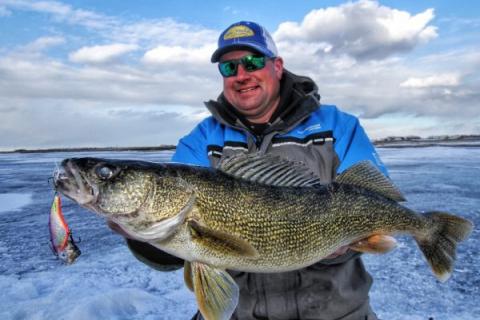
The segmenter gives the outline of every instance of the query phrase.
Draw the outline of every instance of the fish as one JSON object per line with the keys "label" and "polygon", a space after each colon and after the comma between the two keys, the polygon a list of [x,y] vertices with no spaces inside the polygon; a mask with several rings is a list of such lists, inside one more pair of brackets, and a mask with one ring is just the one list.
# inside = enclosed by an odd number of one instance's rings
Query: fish
{"label": "fish", "polygon": [[111,160],[96,158],[71,158],[63,160],[54,180],[55,189],[85,208],[117,224],[130,237],[150,244],[166,252],[185,260],[184,277],[186,286],[194,292],[199,310],[205,319],[229,319],[238,304],[239,288],[226,270],[253,272],[282,272],[299,269],[310,265],[347,246],[353,250],[372,253],[384,253],[396,247],[395,235],[404,234],[412,236],[423,253],[435,276],[441,281],[446,281],[452,273],[458,243],[467,239],[473,228],[472,222],[459,216],[440,211],[418,213],[401,204],[406,200],[390,179],[386,177],[369,161],[359,162],[343,172],[332,183],[323,183],[304,165],[274,155],[240,154],[225,159],[217,169],[177,163],[156,163],[132,160]]}
{"label": "fish", "polygon": [[62,211],[61,199],[57,192],[55,193],[50,212],[49,219],[50,247],[55,256],[56,256],[63,262],[68,265],[73,264],[80,255],[81,253],[73,238],[72,233],[66,221]]}

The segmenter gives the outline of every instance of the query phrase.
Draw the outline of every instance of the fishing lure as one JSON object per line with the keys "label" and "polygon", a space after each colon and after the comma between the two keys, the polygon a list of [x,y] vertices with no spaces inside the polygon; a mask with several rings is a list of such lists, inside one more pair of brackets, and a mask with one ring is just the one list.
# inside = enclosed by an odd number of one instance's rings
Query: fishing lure
{"label": "fishing lure", "polygon": [[61,260],[67,264],[72,264],[81,253],[72,236],[71,230],[69,228],[64,217],[61,206],[61,200],[59,194],[55,193],[50,213],[49,219],[50,245],[52,252]]}

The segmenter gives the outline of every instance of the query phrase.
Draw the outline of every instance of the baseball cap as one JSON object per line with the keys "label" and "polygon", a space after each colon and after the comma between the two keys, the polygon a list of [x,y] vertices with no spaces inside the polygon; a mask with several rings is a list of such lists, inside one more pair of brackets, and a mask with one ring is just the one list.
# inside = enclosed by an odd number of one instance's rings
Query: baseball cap
{"label": "baseball cap", "polygon": [[218,48],[213,54],[211,58],[212,63],[218,62],[220,58],[223,54],[236,49],[251,49],[264,55],[271,58],[276,57],[278,53],[276,46],[270,34],[265,28],[254,22],[244,21],[240,21],[231,25],[225,30],[221,34],[218,40]]}

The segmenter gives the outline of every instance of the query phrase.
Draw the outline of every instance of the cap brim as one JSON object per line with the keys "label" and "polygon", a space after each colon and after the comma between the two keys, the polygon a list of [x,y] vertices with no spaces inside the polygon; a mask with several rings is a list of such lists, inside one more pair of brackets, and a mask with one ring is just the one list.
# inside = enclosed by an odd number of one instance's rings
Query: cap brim
{"label": "cap brim", "polygon": [[211,61],[213,63],[215,63],[219,61],[222,55],[228,52],[236,50],[247,50],[252,51],[252,49],[255,53],[259,53],[268,57],[273,57],[273,53],[261,46],[254,44],[242,43],[244,44],[234,44],[220,48],[219,48],[212,54]]}

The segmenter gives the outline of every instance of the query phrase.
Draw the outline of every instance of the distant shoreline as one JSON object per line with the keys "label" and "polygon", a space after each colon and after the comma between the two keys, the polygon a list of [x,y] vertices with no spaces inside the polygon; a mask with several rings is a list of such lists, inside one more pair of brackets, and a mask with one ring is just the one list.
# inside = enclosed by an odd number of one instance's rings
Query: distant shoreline
{"label": "distant shoreline", "polygon": [[374,145],[378,148],[415,148],[436,147],[451,147],[476,148],[480,148],[480,141],[476,143],[467,144],[455,143],[414,143],[409,144],[407,143],[403,144],[397,143],[399,144],[386,144]]}
{"label": "distant shoreline", "polygon": [[13,153],[44,153],[67,152],[85,152],[110,151],[114,152],[123,151],[136,151],[149,152],[169,150],[175,150],[177,146],[173,145],[162,145],[160,146],[132,147],[86,147],[64,148],[56,148],[34,149],[17,149],[9,151],[0,151],[0,154]]}
{"label": "distant shoreline", "polygon": [[435,136],[424,138],[417,136],[394,136],[372,141],[375,146],[381,148],[400,148],[423,147],[431,147],[435,146],[444,147],[480,147],[480,135],[453,135],[451,136],[445,135],[443,136]]}
{"label": "distant shoreline", "polygon": [[[433,147],[437,146],[442,147],[480,147],[480,135],[458,135],[446,136],[434,136],[426,138],[415,136],[395,136],[374,140],[372,142],[377,148],[400,148],[423,147]],[[132,151],[151,152],[169,150],[176,150],[176,145],[161,145],[159,146],[127,147],[85,147],[63,148],[28,149],[18,149],[6,151],[0,151],[0,154],[19,153],[43,153],[66,152],[83,152],[110,151],[114,152],[123,151]]]}

